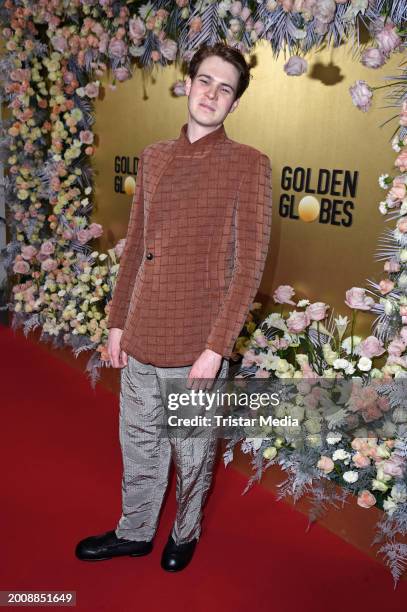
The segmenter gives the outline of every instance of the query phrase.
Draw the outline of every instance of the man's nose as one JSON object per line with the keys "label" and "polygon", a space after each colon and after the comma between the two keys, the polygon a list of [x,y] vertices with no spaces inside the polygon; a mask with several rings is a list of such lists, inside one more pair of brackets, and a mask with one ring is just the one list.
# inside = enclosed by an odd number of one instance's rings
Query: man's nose
{"label": "man's nose", "polygon": [[207,92],[208,97],[213,98],[217,95],[217,91],[216,87],[210,87]]}

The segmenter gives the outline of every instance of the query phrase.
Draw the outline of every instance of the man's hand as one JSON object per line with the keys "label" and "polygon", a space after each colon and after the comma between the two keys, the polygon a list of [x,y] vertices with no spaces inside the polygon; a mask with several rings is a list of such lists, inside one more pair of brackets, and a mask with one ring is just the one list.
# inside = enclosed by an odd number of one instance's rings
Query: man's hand
{"label": "man's hand", "polygon": [[123,330],[118,328],[109,328],[108,347],[108,351],[109,357],[112,367],[117,368],[121,368],[127,366],[128,361],[128,357],[126,352],[120,348],[120,342]]}
{"label": "man's hand", "polygon": [[[205,349],[194,363],[190,371],[187,383],[187,388],[197,390],[201,389],[203,390],[211,388],[222,361],[222,355],[219,354],[209,349]],[[209,379],[207,380],[199,380],[201,379]]]}

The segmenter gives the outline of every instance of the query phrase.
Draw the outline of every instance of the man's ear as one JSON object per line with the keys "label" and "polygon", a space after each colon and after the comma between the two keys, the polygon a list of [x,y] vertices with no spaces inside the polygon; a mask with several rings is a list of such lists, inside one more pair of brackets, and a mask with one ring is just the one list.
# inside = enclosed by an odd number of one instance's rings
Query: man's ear
{"label": "man's ear", "polygon": [[185,81],[185,92],[187,96],[189,95],[192,83],[190,76],[189,75],[185,78],[184,83]]}
{"label": "man's ear", "polygon": [[235,100],[232,105],[230,109],[229,113],[233,112],[237,107],[239,105],[240,99],[241,98],[239,98]]}

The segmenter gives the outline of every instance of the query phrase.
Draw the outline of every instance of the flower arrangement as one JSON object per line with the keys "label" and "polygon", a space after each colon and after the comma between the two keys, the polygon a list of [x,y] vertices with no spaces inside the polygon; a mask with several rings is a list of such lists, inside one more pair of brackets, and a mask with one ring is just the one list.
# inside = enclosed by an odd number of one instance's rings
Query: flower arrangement
{"label": "flower arrangement", "polygon": [[[376,70],[393,54],[405,50],[405,0],[325,0],[175,1],[170,3],[111,0],[40,0],[36,3],[3,1],[0,11],[6,54],[0,61],[1,98],[9,108],[11,118],[3,121],[0,134],[0,149],[6,162],[5,192],[10,240],[1,258],[15,281],[8,306],[13,313],[13,326],[23,325],[26,333],[39,325],[42,340],[51,339],[56,346],[70,345],[75,352],[92,351],[87,368],[94,384],[101,366],[108,365],[106,322],[124,240],[104,254],[91,247],[91,242],[101,236],[104,228],[91,221],[93,188],[90,161],[95,149],[92,104],[101,92],[101,78],[110,68],[113,78],[110,88],[131,78],[133,67],[148,69],[177,61],[188,62],[201,43],[221,40],[248,55],[259,39],[269,42],[275,56],[287,48],[291,54],[283,69],[289,77],[307,74],[306,52],[326,42],[336,46],[357,33],[360,22],[368,25],[374,45],[361,53],[362,65]],[[355,287],[346,294],[348,307],[376,312],[375,336],[362,339],[354,334],[354,323],[343,317],[327,321],[328,308],[324,303],[292,302],[293,289],[281,286],[275,293],[276,303],[297,306],[288,316],[273,313],[261,324],[257,311],[251,312],[245,335],[236,342],[236,350],[244,354],[242,375],[283,379],[367,379],[390,385],[404,376],[406,368],[407,285],[405,267],[407,262],[406,223],[407,77],[404,70],[387,87],[395,86],[394,105],[401,109],[399,131],[391,143],[397,154],[395,178],[384,173],[378,181],[389,192],[379,207],[381,213],[397,220],[396,230],[386,233],[382,257],[387,277],[369,291]],[[325,483],[335,478],[358,495],[358,503],[365,507],[377,504],[387,512],[381,533],[405,533],[406,517],[405,482],[398,472],[407,453],[403,440],[404,412],[383,423],[382,440],[363,429],[351,444],[333,430],[334,438],[318,439],[320,421],[303,411],[310,444],[306,457],[280,434],[272,438],[244,438],[243,448],[254,451],[260,473],[263,461],[278,462],[289,471],[290,479],[284,490],[303,492],[315,478],[317,500],[326,499]],[[371,107],[373,91],[365,81],[358,81],[351,87],[352,102],[364,112]],[[407,555],[401,544],[385,548],[396,580],[402,563]],[[358,419],[383,418],[385,402],[370,398],[365,409],[359,411]],[[173,86],[174,95],[186,95],[183,80]],[[386,359],[380,368],[376,360]],[[342,409],[349,416],[350,405]]]}

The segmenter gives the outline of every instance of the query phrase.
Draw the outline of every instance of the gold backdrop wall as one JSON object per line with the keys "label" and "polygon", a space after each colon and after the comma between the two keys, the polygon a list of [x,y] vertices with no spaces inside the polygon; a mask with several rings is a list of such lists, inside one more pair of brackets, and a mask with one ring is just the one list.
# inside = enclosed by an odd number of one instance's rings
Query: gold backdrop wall
{"label": "gold backdrop wall", "polygon": [[[385,108],[384,89],[376,92],[371,112],[363,113],[353,106],[348,89],[356,79],[364,79],[373,87],[385,84],[384,76],[395,75],[402,56],[397,54],[380,70],[365,69],[353,56],[350,45],[314,52],[307,57],[309,65],[308,73],[300,77],[288,77],[283,70],[285,58],[274,59],[268,43],[261,41],[254,52],[256,64],[252,71],[253,78],[236,111],[226,119],[225,130],[231,138],[262,150],[271,157],[274,212],[271,245],[260,291],[264,305],[272,307],[271,294],[279,284],[293,284],[299,296],[327,302],[339,313],[345,314],[349,311],[343,302],[346,290],[353,286],[366,286],[366,278],[381,279],[382,263],[373,260],[379,236],[384,228],[384,221],[378,210],[378,204],[385,194],[376,181],[380,173],[392,171],[395,155],[389,143],[397,124],[397,118],[383,127],[378,127],[398,111],[393,108]],[[180,128],[187,118],[187,97],[173,97],[170,88],[182,75],[179,67],[172,66],[164,69],[156,67],[151,76],[135,69],[133,80],[118,84],[114,91],[108,87],[108,78],[101,81],[105,88],[103,99],[97,101],[94,130],[97,135],[97,146],[94,161],[96,203],[92,219],[107,228],[99,246],[107,249],[125,235],[132,195],[121,193],[125,177],[136,172],[137,158],[143,147],[155,141],[178,137]],[[282,184],[283,168],[297,170],[297,180],[309,173],[308,192],[316,188],[319,170],[324,169],[322,180],[329,176],[337,181],[331,188],[336,194],[313,194],[319,203],[325,197],[323,221],[304,222],[298,217],[298,204],[307,193],[299,183],[295,192],[287,179],[293,172],[285,170]],[[360,314],[358,330],[363,333],[370,331],[372,317]],[[283,204],[294,196],[291,212],[288,205],[279,206],[283,192]],[[343,197],[345,172],[349,183]],[[115,159],[124,164],[115,168]]]}

